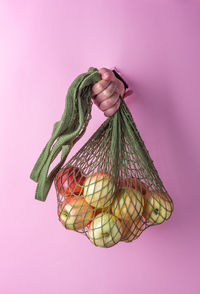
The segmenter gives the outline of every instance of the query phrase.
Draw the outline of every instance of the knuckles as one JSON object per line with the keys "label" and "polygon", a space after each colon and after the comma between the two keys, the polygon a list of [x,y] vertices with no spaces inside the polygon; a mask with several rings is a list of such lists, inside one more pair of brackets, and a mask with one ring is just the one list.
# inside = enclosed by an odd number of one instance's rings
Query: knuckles
{"label": "knuckles", "polygon": [[107,90],[105,89],[109,86],[110,82],[108,81],[102,81],[102,80],[98,82],[92,87],[93,92],[96,94],[98,93],[99,94],[105,90]]}
{"label": "knuckles", "polygon": [[107,88],[107,90],[106,88],[103,92],[103,94],[105,97],[109,97],[113,94],[113,90],[112,92],[111,90]]}
{"label": "knuckles", "polygon": [[113,96],[114,97],[105,100],[101,102],[100,101],[99,108],[103,111],[107,110],[115,106],[119,99],[118,97],[119,97],[117,93]]}
{"label": "knuckles", "polygon": [[[125,91],[124,90],[124,86],[122,82],[114,76],[114,78],[112,79],[107,80],[103,80],[103,79],[96,83],[92,88],[93,96],[96,96],[94,102],[98,107],[99,109],[103,111],[105,116],[108,117],[112,116],[117,110],[118,109],[120,104],[119,95],[123,95]],[[98,71],[102,74],[106,72],[112,73],[114,75],[114,73],[110,70],[106,68],[102,68]]]}
{"label": "knuckles", "polygon": [[104,101],[99,105],[99,108],[103,111],[104,111],[112,107],[113,106],[113,102],[108,100]]}

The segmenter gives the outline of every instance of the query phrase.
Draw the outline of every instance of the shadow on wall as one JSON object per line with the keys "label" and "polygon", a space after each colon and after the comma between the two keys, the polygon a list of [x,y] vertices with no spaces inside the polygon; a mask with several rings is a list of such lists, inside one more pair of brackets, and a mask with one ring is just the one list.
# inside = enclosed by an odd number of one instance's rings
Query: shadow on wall
{"label": "shadow on wall", "polygon": [[[161,149],[161,154],[163,151],[163,159],[166,164],[166,169],[169,174],[169,180],[171,184],[172,197],[175,205],[175,222],[178,226],[182,225],[191,227],[191,223],[194,224],[194,218],[197,218],[199,209],[197,203],[200,204],[199,195],[196,188],[198,181],[199,165],[197,160],[198,156],[189,131],[185,127],[187,124],[187,117],[180,116],[180,112],[177,106],[178,104],[172,88],[163,77],[151,77],[147,83],[142,83],[135,80],[130,86],[134,91],[133,99],[129,99],[128,103],[127,103],[130,109],[134,109],[136,105],[143,116],[145,120],[145,125],[154,130],[155,139],[160,138],[162,143],[157,147]],[[191,215],[191,221],[186,220],[185,216]],[[188,208],[188,204],[191,205],[189,213]]]}

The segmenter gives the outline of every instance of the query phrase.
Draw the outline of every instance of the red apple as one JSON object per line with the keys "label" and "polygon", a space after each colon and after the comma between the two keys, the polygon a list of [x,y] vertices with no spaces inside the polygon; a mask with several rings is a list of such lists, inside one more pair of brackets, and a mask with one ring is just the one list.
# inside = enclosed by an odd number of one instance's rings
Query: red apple
{"label": "red apple", "polygon": [[122,181],[121,179],[121,186],[123,187],[130,186],[135,189],[142,193],[144,196],[148,190],[149,190],[147,186],[144,182],[137,178],[129,178]]}
{"label": "red apple", "polygon": [[73,195],[71,195],[63,202],[61,204],[59,208],[58,209],[58,214],[59,218],[62,223],[67,229],[78,230],[84,229],[92,220],[93,218],[94,210],[84,199],[83,197],[79,198]]}
{"label": "red apple", "polygon": [[121,240],[127,242],[133,241],[134,240],[138,238],[141,234],[145,228],[145,224],[143,218],[141,217],[139,217],[134,220],[134,221],[130,219],[128,222],[124,221],[122,221],[123,227],[123,232]]}
{"label": "red apple", "polygon": [[83,194],[86,201],[92,206],[98,208],[103,208],[107,207],[112,203],[113,199],[113,195],[115,190],[115,186],[112,178],[108,173],[104,172],[97,172],[92,175],[87,177],[84,183],[84,187]]}
{"label": "red apple", "polygon": [[59,192],[60,195],[64,195],[66,196],[72,194],[77,194],[81,195],[83,191],[83,184],[85,180],[85,176],[82,174],[81,170],[77,167],[71,166],[67,166],[58,173],[54,181],[56,188]]}

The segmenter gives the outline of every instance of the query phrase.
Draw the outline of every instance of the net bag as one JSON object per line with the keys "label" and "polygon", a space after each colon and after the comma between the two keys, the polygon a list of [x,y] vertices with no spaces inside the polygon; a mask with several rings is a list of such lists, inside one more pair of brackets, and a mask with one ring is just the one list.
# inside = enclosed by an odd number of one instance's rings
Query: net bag
{"label": "net bag", "polygon": [[[173,202],[162,182],[134,122],[130,112],[121,96],[120,97],[121,102],[118,111],[111,117],[106,120],[79,151],[63,166],[69,151],[84,133],[91,116],[91,90],[94,83],[100,80],[97,69],[90,68],[87,74],[80,76],[84,78],[93,76],[94,80],[89,79],[87,85],[79,86],[79,93],[75,94],[78,104],[87,95],[87,106],[82,117],[82,121],[77,132],[77,116],[71,129],[69,124],[59,135],[53,137],[54,132],[65,118],[65,115],[54,127],[51,144],[47,143],[31,176],[34,180],[34,172],[39,176],[35,179],[38,183],[36,194],[36,199],[44,201],[53,180],[57,196],[57,212],[59,221],[68,230],[73,230],[84,235],[96,246],[108,248],[120,242],[130,242],[138,238],[148,227],[160,224],[169,219],[173,211]],[[60,151],[62,152],[60,163],[47,175],[51,163]],[[68,140],[55,150],[55,148],[62,136],[67,136]],[[43,156],[46,151],[46,168]],[[68,98],[72,96],[69,88]],[[71,90],[75,89],[72,83]],[[66,104],[66,109],[71,106]],[[54,157],[52,154],[54,149]]]}

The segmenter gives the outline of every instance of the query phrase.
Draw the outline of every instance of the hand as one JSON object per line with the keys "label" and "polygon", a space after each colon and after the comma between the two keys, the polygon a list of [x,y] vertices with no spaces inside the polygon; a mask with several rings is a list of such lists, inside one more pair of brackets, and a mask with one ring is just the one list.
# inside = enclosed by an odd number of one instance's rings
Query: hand
{"label": "hand", "polygon": [[[105,116],[108,117],[112,116],[118,109],[120,105],[120,101],[119,96],[121,95],[122,99],[132,94],[132,91],[127,91],[125,94],[125,90],[124,85],[121,80],[120,80],[116,77],[112,71],[106,68],[102,68],[98,71],[102,78],[102,79],[93,86],[92,91],[92,98],[94,103],[99,109],[103,111]],[[93,97],[96,96],[95,98]]]}

